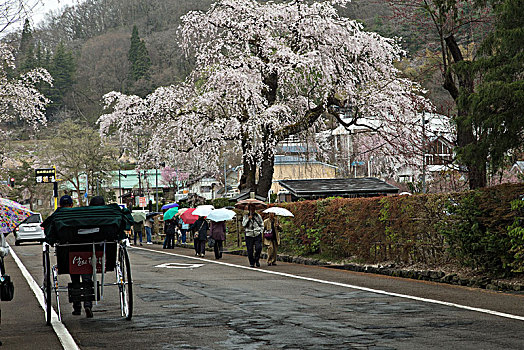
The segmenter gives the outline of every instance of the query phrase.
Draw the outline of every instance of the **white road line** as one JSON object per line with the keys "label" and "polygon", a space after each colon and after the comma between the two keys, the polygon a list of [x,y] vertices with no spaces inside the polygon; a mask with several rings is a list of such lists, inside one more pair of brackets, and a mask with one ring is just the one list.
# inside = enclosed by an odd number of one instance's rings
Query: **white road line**
{"label": "white road line", "polygon": [[472,311],[493,315],[516,320],[524,321],[524,317],[486,309],[473,307],[454,303],[437,300],[391,292],[348,284],[323,280],[296,275],[281,272],[266,270],[228,263],[204,259],[197,257],[189,256],[139,247],[132,247],[135,249],[145,250],[158,253],[197,260],[227,266],[251,270],[263,273],[296,279],[337,286],[375,293],[423,302],[441,305]]}
{"label": "white road line", "polygon": [[[51,324],[62,345],[64,350],[80,350],[80,349],[69,332],[63,323],[58,320],[58,315],[52,307],[51,310]],[[37,282],[33,278],[16,254],[13,249],[10,249],[10,252],[13,258],[26,280],[29,286],[33,292],[40,305],[45,313],[45,302],[43,294],[41,289]],[[45,322],[44,318],[41,322]]]}

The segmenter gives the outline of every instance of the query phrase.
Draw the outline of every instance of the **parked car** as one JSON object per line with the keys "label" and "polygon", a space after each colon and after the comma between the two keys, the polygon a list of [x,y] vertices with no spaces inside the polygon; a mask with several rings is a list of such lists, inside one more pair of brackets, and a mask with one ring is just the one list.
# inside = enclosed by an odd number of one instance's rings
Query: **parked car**
{"label": "parked car", "polygon": [[41,226],[42,221],[42,217],[40,213],[35,213],[29,217],[24,221],[16,228],[14,233],[15,237],[15,245],[19,246],[21,242],[37,241],[43,242],[45,235],[43,230]]}

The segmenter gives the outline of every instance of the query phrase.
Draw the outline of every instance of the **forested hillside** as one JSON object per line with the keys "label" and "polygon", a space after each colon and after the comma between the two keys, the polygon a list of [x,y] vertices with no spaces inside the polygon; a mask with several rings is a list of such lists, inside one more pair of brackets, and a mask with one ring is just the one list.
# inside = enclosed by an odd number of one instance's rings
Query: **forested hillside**
{"label": "forested hillside", "polygon": [[[178,0],[87,0],[81,4],[67,8],[61,13],[49,14],[44,24],[34,29],[27,22],[21,32],[7,38],[13,46],[19,48],[17,55],[17,67],[21,72],[41,65],[54,76],[54,88],[42,87],[43,92],[54,102],[48,106],[47,115],[51,124],[67,119],[81,119],[92,125],[102,112],[101,97],[106,93],[113,90],[143,96],[160,86],[164,86],[183,80],[192,64],[183,57],[177,43],[177,30],[181,16],[191,10],[203,10],[208,8],[213,0],[184,1]],[[419,45],[409,33],[403,33],[400,27],[387,20],[389,10],[382,2],[359,0],[340,10],[343,16],[360,20],[370,30],[377,31],[388,36],[403,36],[406,47],[415,52]],[[28,135],[22,132],[19,137],[23,138]]]}

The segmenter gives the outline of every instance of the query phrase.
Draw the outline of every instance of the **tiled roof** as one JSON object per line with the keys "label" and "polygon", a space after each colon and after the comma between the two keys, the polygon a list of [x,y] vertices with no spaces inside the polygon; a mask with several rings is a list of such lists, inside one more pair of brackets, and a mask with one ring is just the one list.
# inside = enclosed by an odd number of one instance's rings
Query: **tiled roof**
{"label": "tiled roof", "polygon": [[341,196],[348,195],[371,194],[375,194],[398,193],[399,189],[396,187],[376,178],[343,178],[339,179],[321,179],[299,180],[282,180],[278,183],[290,192],[297,197],[324,196]]}

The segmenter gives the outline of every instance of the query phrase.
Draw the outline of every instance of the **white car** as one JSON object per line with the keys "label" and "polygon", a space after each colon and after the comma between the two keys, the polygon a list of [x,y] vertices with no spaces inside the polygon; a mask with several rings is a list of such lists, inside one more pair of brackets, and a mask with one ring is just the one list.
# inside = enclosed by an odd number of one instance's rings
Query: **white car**
{"label": "white car", "polygon": [[21,242],[32,241],[38,241],[43,242],[45,235],[41,225],[42,221],[43,222],[41,214],[35,213],[29,217],[24,221],[16,228],[14,232],[15,238],[15,245],[19,246]]}

